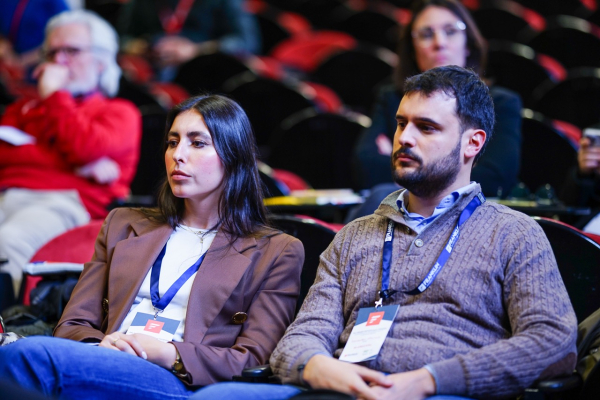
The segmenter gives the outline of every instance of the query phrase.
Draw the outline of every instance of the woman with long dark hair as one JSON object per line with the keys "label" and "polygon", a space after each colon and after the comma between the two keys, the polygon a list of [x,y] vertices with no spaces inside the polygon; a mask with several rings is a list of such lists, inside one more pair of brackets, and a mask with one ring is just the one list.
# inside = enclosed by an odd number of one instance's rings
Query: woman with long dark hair
{"label": "woman with long dark hair", "polygon": [[[361,188],[371,188],[377,185],[388,184],[376,189],[383,192],[372,203],[372,210],[364,212],[371,213],[386,195],[397,189],[391,182],[390,164],[391,144],[396,128],[395,114],[403,94],[403,86],[406,78],[436,67],[447,65],[456,65],[474,70],[480,75],[484,75],[486,65],[487,45],[467,9],[458,0],[418,0],[413,3],[411,20],[402,30],[398,49],[399,63],[395,72],[393,84],[382,87],[372,113],[372,125],[363,132],[354,150],[357,161],[356,177]],[[518,183],[521,139],[521,100],[517,93],[492,85],[489,90],[494,102],[496,118],[495,128],[491,140],[472,170],[472,180],[479,182],[486,197],[507,196],[512,187]],[[365,214],[361,211],[355,218]]]}
{"label": "woman with long dark hair", "polygon": [[247,116],[237,103],[223,96],[203,95],[186,100],[168,114],[165,141],[166,180],[161,188],[156,209],[115,209],[108,216],[97,239],[94,259],[87,263],[54,334],[58,338],[30,337],[0,348],[0,377],[13,380],[23,387],[63,398],[122,398],[165,399],[188,398],[191,389],[230,379],[247,367],[265,363],[294,315],[304,254],[300,241],[268,227],[256,161],[256,146]]}

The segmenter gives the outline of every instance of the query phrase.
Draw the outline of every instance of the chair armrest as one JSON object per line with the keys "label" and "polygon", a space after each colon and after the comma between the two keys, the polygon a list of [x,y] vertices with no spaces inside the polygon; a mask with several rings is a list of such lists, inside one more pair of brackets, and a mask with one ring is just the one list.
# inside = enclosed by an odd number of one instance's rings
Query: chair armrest
{"label": "chair armrest", "polygon": [[581,376],[575,373],[569,376],[554,378],[538,382],[536,386],[525,390],[524,400],[553,399],[570,399],[574,397],[573,395],[578,392],[582,385],[582,381]]}
{"label": "chair armrest", "polygon": [[542,381],[538,383],[538,388],[542,391],[546,393],[552,393],[563,392],[569,390],[575,389],[581,387],[582,383],[582,378],[578,374],[574,374],[569,376],[556,378]]}
{"label": "chair armrest", "polygon": [[249,368],[245,368],[242,372],[242,377],[249,378],[255,378],[268,377],[272,375],[273,375],[270,365],[266,364],[267,365],[262,365],[254,367]]}
{"label": "chair armrest", "polygon": [[254,367],[246,368],[243,370],[241,375],[232,376],[232,380],[237,382],[258,383],[280,383],[278,379],[273,374],[271,369],[269,365],[262,365]]}

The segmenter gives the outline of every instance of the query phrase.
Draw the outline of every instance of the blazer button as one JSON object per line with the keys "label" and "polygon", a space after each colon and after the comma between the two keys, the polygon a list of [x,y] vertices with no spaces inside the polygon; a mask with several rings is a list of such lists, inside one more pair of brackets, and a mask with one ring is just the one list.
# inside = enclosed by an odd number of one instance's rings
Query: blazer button
{"label": "blazer button", "polygon": [[244,323],[247,319],[247,314],[244,312],[237,312],[232,316],[232,320],[233,324],[240,325]]}
{"label": "blazer button", "polygon": [[109,309],[109,303],[107,298],[104,298],[102,301],[102,307],[105,313],[108,313]]}

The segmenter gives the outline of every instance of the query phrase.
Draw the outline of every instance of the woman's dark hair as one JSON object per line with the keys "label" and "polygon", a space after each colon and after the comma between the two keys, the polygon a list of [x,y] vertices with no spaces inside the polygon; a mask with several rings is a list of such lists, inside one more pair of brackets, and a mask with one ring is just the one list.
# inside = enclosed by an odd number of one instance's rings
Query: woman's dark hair
{"label": "woman's dark hair", "polygon": [[412,17],[410,22],[406,25],[402,31],[398,47],[399,63],[395,73],[395,86],[399,93],[403,91],[404,80],[409,77],[424,72],[418,69],[412,35],[414,23],[420,13],[430,6],[435,6],[445,8],[451,12],[460,20],[465,23],[466,27],[467,42],[466,46],[469,51],[467,58],[465,67],[473,70],[481,76],[485,70],[487,53],[487,46],[485,41],[467,9],[457,0],[417,0],[412,7]]}
{"label": "woman's dark hair", "polygon": [[[221,230],[227,233],[232,241],[239,237],[259,235],[259,231],[267,225],[266,211],[263,202],[263,191],[256,161],[257,149],[255,139],[248,117],[238,103],[222,95],[199,95],[186,100],[171,109],[167,116],[165,138],[163,151],[167,151],[167,138],[171,127],[176,117],[183,112],[193,110],[201,115],[211,135],[215,149],[224,167],[223,189],[219,199],[219,222],[213,229],[219,226]],[[175,228],[182,223],[184,208],[184,200],[175,196],[166,178],[160,188],[157,201],[159,208],[145,210],[146,215]]]}

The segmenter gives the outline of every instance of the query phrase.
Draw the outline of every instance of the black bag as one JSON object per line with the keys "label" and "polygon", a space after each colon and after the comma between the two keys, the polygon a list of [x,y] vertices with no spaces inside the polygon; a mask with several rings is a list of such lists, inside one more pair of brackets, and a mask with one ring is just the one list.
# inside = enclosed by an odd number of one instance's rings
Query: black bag
{"label": "black bag", "polygon": [[78,278],[73,276],[67,277],[62,276],[61,279],[46,279],[42,281],[31,291],[30,302],[31,306],[17,305],[8,308],[2,312],[7,332],[13,332],[23,336],[29,336],[38,335],[51,336],[54,328],[58,322],[75,286],[77,282]]}
{"label": "black bag", "polygon": [[577,372],[580,374],[584,382],[580,396],[581,399],[596,399],[600,398],[600,309],[599,309],[579,324],[578,331],[579,338],[578,343],[578,358],[579,360],[576,367]]}

